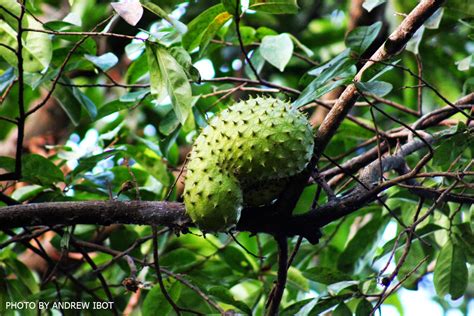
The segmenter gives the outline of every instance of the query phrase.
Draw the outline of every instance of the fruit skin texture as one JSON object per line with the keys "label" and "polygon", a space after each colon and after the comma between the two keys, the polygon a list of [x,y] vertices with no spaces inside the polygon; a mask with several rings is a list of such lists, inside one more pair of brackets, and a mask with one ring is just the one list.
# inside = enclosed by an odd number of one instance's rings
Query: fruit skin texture
{"label": "fruit skin texture", "polygon": [[203,130],[196,140],[190,155],[185,183],[184,200],[187,212],[200,229],[206,232],[223,231],[231,228],[239,221],[241,209],[245,206],[257,206],[270,204],[281,193],[290,177],[302,171],[310,160],[314,144],[312,130],[305,116],[286,102],[272,98],[259,97],[236,103],[213,118],[209,125]]}

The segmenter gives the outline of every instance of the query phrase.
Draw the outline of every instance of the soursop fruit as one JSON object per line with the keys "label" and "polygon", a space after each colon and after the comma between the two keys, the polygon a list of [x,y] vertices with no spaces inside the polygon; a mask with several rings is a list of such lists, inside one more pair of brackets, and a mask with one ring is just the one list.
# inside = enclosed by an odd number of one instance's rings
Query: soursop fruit
{"label": "soursop fruit", "polygon": [[238,102],[214,117],[210,123],[197,138],[190,154],[185,183],[184,200],[187,212],[202,231],[222,231],[231,228],[238,222],[242,208],[246,206],[254,206],[267,205],[277,198],[288,182],[290,177],[302,171],[310,160],[314,146],[312,130],[305,116],[286,102],[272,98],[260,97]]}

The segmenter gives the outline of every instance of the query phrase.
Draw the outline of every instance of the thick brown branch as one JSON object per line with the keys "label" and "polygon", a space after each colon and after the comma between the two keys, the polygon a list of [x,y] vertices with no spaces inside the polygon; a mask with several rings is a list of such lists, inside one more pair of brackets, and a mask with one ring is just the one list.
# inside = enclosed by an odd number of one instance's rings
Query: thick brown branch
{"label": "thick brown branch", "polygon": [[[313,243],[318,242],[320,235],[318,228],[338,219],[357,210],[375,200],[378,194],[392,186],[404,183],[410,185],[417,184],[411,180],[419,176],[417,169],[409,170],[406,164],[405,158],[414,152],[424,148],[430,143],[439,138],[426,134],[423,141],[419,139],[412,140],[401,147],[396,154],[371,163],[362,171],[359,180],[360,184],[347,196],[340,198],[336,198],[306,214],[292,217],[288,217],[275,214],[276,209],[274,205],[265,207],[244,209],[240,221],[237,226],[237,230],[286,236],[301,236]],[[159,225],[171,227],[183,230],[193,224],[187,215],[183,204],[175,202],[152,202],[130,201],[126,202],[110,201],[90,201],[86,202],[57,202],[10,206],[0,209],[0,229],[5,229],[17,227],[41,225],[50,226],[60,224],[66,225],[77,224],[94,224],[105,225],[116,224]],[[409,188],[412,193],[431,199],[438,199],[441,192],[417,186]],[[474,200],[473,196],[450,193],[444,196],[444,200],[460,203],[473,204]],[[383,171],[396,170],[401,176],[378,184],[380,177],[380,163]],[[464,172],[459,174],[458,179],[469,175]]]}
{"label": "thick brown branch", "polygon": [[[0,229],[28,226],[41,225],[49,226],[59,224],[87,224],[108,225],[118,223],[126,224],[147,225],[153,224],[183,229],[193,224],[185,213],[184,204],[175,202],[148,202],[87,201],[85,202],[58,202],[18,205],[0,208]],[[237,226],[237,230],[258,233],[279,234],[289,236],[301,236],[316,244],[320,236],[318,228],[338,219],[355,211],[374,200],[379,193],[407,178],[400,177],[400,181],[394,181],[376,187],[360,194],[352,194],[346,197],[335,199],[308,213],[287,218],[276,216],[272,207],[254,208],[244,209],[241,219]],[[462,198],[464,203],[474,203],[474,197],[449,194],[445,196],[445,200]],[[440,192],[430,192],[430,198],[439,198]]]}
{"label": "thick brown branch", "polygon": [[141,202],[135,201],[127,202],[105,201],[90,201],[88,202],[57,202],[10,206],[5,208],[0,208],[0,229],[27,226],[64,224],[68,225],[81,223],[84,224],[90,224],[109,225],[118,223],[127,224],[149,225],[154,224],[175,227],[185,226],[191,222],[185,214],[183,204],[179,203],[165,202]]}
{"label": "thick brown branch", "polygon": [[[419,27],[440,7],[443,2],[442,0],[423,0],[414,9],[403,21],[399,26],[389,37],[384,44],[372,56],[357,74],[354,79],[355,82],[361,81],[365,71],[376,63],[390,58],[401,52],[407,43]],[[328,114],[318,130],[317,139],[317,146],[315,146],[315,154],[319,155],[324,149],[349,111],[355,103],[359,96],[355,85],[351,83],[344,91],[336,103]]]}

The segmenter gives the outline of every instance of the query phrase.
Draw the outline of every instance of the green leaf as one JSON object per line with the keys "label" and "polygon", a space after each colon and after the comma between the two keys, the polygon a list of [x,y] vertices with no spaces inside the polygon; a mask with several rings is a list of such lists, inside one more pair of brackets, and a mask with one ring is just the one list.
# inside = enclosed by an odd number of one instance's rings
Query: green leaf
{"label": "green leaf", "polygon": [[356,82],[355,84],[358,90],[364,93],[366,93],[376,95],[382,97],[390,93],[393,87],[391,83],[380,81],[374,81],[370,82]]}
{"label": "green leaf", "polygon": [[[0,9],[0,20],[3,20],[7,22],[11,27],[15,29],[18,27],[18,23],[17,19],[13,17],[9,14],[4,11],[7,10],[12,14],[17,17],[19,17],[21,13],[21,8],[20,4],[16,1],[8,0],[0,0],[0,6],[6,9]],[[23,26],[27,28],[27,25]],[[2,41],[3,43],[3,38]]]}
{"label": "green leaf", "polygon": [[288,34],[296,46],[302,50],[308,57],[312,57],[314,54],[312,50],[298,40],[298,38],[297,38],[291,34]]}
{"label": "green leaf", "polygon": [[[302,92],[298,98],[298,99],[293,102],[293,106],[298,107],[302,106],[316,99],[339,86],[350,82],[355,74],[356,69],[353,61],[350,57],[350,50],[346,49],[337,56],[323,65],[309,71],[308,74],[316,77]],[[343,78],[336,81],[328,82],[336,77],[341,77]]]}
{"label": "green leaf", "polygon": [[366,299],[362,299],[358,304],[356,308],[355,315],[356,316],[368,316],[371,314],[373,307],[371,303],[367,300]]}
{"label": "green leaf", "polygon": [[243,44],[245,46],[249,45],[255,42],[256,40],[256,31],[253,27],[245,26],[240,26],[240,32]]}
{"label": "green leaf", "polygon": [[15,190],[11,196],[14,199],[20,202],[23,202],[33,198],[45,190],[45,187],[37,185],[27,185],[19,188]]}
{"label": "green leaf", "polygon": [[197,259],[196,254],[188,249],[184,248],[178,248],[166,253],[161,256],[160,261],[161,266],[166,267],[172,271],[177,273],[184,272],[196,263]]}
{"label": "green leaf", "polygon": [[13,67],[11,67],[6,70],[0,75],[0,93],[3,93],[8,86],[14,81],[16,77],[15,72]]}
{"label": "green leaf", "polygon": [[454,0],[450,0],[446,3],[445,7],[448,11],[450,15],[455,16],[459,18],[466,18],[466,20],[468,20],[473,17],[474,17],[474,6],[472,2],[473,1]]}
{"label": "green leaf", "polygon": [[338,74],[342,70],[346,70],[347,66],[351,66],[355,63],[350,58],[350,49],[346,49],[329,61],[322,65],[309,71],[308,70],[308,74],[313,76],[322,77],[320,82],[325,82]]}
{"label": "green leaf", "polygon": [[179,46],[174,46],[169,49],[170,54],[175,58],[178,63],[182,66],[188,77],[189,78],[195,81],[199,81],[200,79],[200,75],[198,70],[193,66],[191,57],[189,54],[183,47]]}
{"label": "green leaf", "polygon": [[463,247],[466,257],[469,263],[474,264],[474,235],[470,223],[465,222],[456,225],[452,228],[456,242]]}
{"label": "green leaf", "polygon": [[377,63],[366,69],[362,75],[361,81],[364,82],[369,82],[374,81],[379,77],[385,73],[393,69],[394,65],[398,64],[401,60],[390,61],[391,66],[384,63]]}
{"label": "green leaf", "polygon": [[260,40],[264,38],[263,37],[270,35],[278,35],[278,32],[270,28],[264,26],[260,26],[256,31],[256,38]]}
{"label": "green leaf", "polygon": [[[206,10],[199,15],[188,24],[188,31],[183,35],[182,39],[182,43],[184,48],[191,52],[198,47],[203,44],[202,41],[204,34],[208,33],[213,32],[212,37],[217,33],[218,29],[216,30],[217,25],[219,24],[222,26],[227,20],[231,18],[231,15],[227,12],[222,4],[218,4],[211,7]],[[211,27],[212,23],[215,26]],[[209,34],[207,36],[209,39]]]}
{"label": "green leaf", "polygon": [[368,223],[358,230],[354,237],[349,241],[346,247],[339,257],[337,265],[338,269],[345,272],[349,272],[353,271],[356,265],[357,261],[361,259],[373,246],[377,241],[378,234],[379,236],[388,222],[388,219],[383,217],[375,217]]}
{"label": "green leaf", "polygon": [[230,19],[232,18],[232,14],[231,16],[228,12],[223,12],[219,14],[211,21],[210,22],[202,35],[199,45],[199,57],[203,56],[205,52],[207,47],[211,41],[224,24]]}
{"label": "green leaf", "polygon": [[467,286],[469,276],[466,264],[466,259],[462,248],[451,241],[448,241],[443,247],[439,253],[434,272],[434,283],[436,292],[440,297],[444,297],[445,295],[450,294],[452,299],[455,300],[461,297],[465,293]]}
{"label": "green leaf", "polygon": [[0,169],[4,169],[9,172],[14,172],[15,168],[15,159],[10,157],[0,156]]}
{"label": "green leaf", "polygon": [[425,28],[426,27],[422,25],[415,33],[411,39],[409,41],[406,46],[406,50],[411,52],[415,54],[419,54],[419,46],[421,42]]}
{"label": "green leaf", "polygon": [[352,312],[351,311],[344,302],[342,302],[338,304],[338,305],[334,310],[332,314],[332,316],[352,316]]}
{"label": "green leaf", "polygon": [[[141,309],[144,315],[155,315],[159,311],[159,315],[170,315],[172,311],[172,307],[162,293],[159,285],[155,285],[149,292],[146,296]],[[182,289],[182,285],[178,282],[174,282],[167,290],[170,297],[175,302],[180,298]]]}
{"label": "green leaf", "polygon": [[175,27],[175,28],[179,33],[183,34],[187,31],[187,27],[184,24],[168,14],[168,13],[159,6],[156,4],[150,1],[142,1],[142,3],[143,7],[144,7],[151,12],[164,19],[168,22]]}
{"label": "green leaf", "polygon": [[80,103],[81,107],[85,109],[90,119],[93,120],[96,118],[97,114],[97,110],[96,106],[89,97],[84,94],[79,88],[73,86],[72,91],[74,96],[79,103]]}
{"label": "green leaf", "polygon": [[151,150],[157,155],[159,156],[163,156],[163,155],[158,144],[154,141],[143,138],[136,135],[133,135],[133,138],[137,140],[139,142],[143,144]]}
{"label": "green leaf", "polygon": [[[445,229],[444,228],[438,225],[433,224],[429,224],[421,228],[416,230],[416,234],[413,239],[413,241],[419,239],[417,238],[422,238],[427,237],[431,235],[435,232],[441,230]],[[382,250],[378,255],[374,257],[373,262],[392,252],[396,242],[397,238],[394,238],[388,242],[383,246]],[[398,241],[397,247],[396,250],[403,249],[405,243],[403,237],[402,239]]]}
{"label": "green leaf", "polygon": [[464,130],[448,138],[443,140],[435,147],[433,160],[432,162],[433,166],[438,166],[444,168],[448,168],[458,155],[469,156],[469,148],[472,148],[474,141],[473,132],[469,130]]}
{"label": "green leaf", "polygon": [[143,41],[133,41],[126,45],[125,48],[125,52],[128,58],[132,60],[136,59],[140,56],[142,56],[142,54],[145,50],[145,42]]}
{"label": "green leaf", "polygon": [[309,284],[308,280],[304,277],[302,272],[298,269],[292,266],[288,269],[288,283],[291,285],[295,286],[299,291],[303,291],[305,292],[309,291]]}
{"label": "green leaf", "polygon": [[[122,226],[115,230],[109,235],[109,239],[110,245],[113,249],[120,251],[124,251],[128,249],[139,236],[137,232],[133,228],[129,228],[126,226]],[[129,254],[134,257],[141,256],[140,248],[134,248]],[[129,270],[128,265],[122,261],[118,263],[125,271]],[[75,231],[75,236],[77,233]]]}
{"label": "green leaf", "polygon": [[314,298],[308,298],[310,299],[305,299],[292,304],[287,307],[282,311],[281,310],[280,316],[293,316],[297,314],[301,311],[312,302],[314,301]]}
{"label": "green leaf", "polygon": [[350,293],[347,293],[349,294],[345,294],[336,296],[328,297],[324,297],[318,298],[318,300],[316,304],[313,308],[308,315],[314,316],[322,314],[325,311],[337,304],[349,298],[354,294]]}
{"label": "green leaf", "polygon": [[[2,44],[6,45],[10,47],[15,50],[17,49],[17,45],[16,38],[17,34],[15,30],[8,24],[4,21],[0,19],[0,36]],[[17,67],[17,59],[15,53],[3,46],[0,46],[0,56],[13,67]]]}
{"label": "green leaf", "polygon": [[44,23],[44,27],[47,29],[54,31],[60,32],[61,31],[81,31],[80,27],[74,24],[64,21],[52,21]]}
{"label": "green leaf", "polygon": [[176,116],[175,112],[174,111],[170,111],[162,120],[160,123],[159,127],[159,131],[163,134],[167,136],[174,132],[179,125],[180,123]]}
{"label": "green leaf", "polygon": [[293,14],[297,13],[299,8],[296,0],[249,0],[249,9],[259,11],[275,14]]}
{"label": "green leaf", "polygon": [[[58,298],[57,297],[57,290],[54,288],[48,288],[50,289],[43,290],[33,294],[29,296],[28,297],[27,301],[38,301],[36,300],[45,301],[53,301]],[[73,298],[75,293],[70,290],[63,288],[61,288],[61,293],[63,298]],[[1,313],[1,309],[0,307],[0,311]]]}
{"label": "green leaf", "polygon": [[116,65],[118,63],[118,59],[116,55],[110,52],[99,56],[87,55],[86,53],[85,58],[103,71],[105,72]]}
{"label": "green leaf", "polygon": [[[409,251],[404,263],[401,267],[399,271],[397,276],[399,280],[403,279],[409,275],[409,276],[404,282],[402,286],[408,289],[414,290],[418,290],[418,283],[423,276],[427,272],[428,263],[424,262],[415,272],[414,270],[425,257],[426,255],[421,244],[420,240],[416,240],[411,243],[410,251]],[[398,250],[395,254],[395,258],[398,265],[398,263],[406,248],[403,248]]]}
{"label": "green leaf", "polygon": [[438,29],[442,19],[444,11],[444,8],[439,8],[428,18],[424,24],[424,26],[428,29]]}
{"label": "green leaf", "polygon": [[[261,56],[260,48],[258,48],[254,50],[250,59],[251,59],[252,64],[257,72],[258,73],[260,73],[263,68],[265,61],[262,55]],[[245,72],[250,78],[255,80],[256,79],[255,75],[249,65],[250,64],[245,64]]]}
{"label": "green leaf", "polygon": [[126,75],[126,82],[131,84],[136,83],[141,79],[145,77],[149,70],[148,65],[147,54],[143,54],[141,55],[131,63],[130,67],[128,67]]}
{"label": "green leaf", "polygon": [[30,154],[22,156],[22,179],[27,182],[34,184],[45,185],[50,185],[57,182],[64,182],[64,176],[61,170],[54,163],[47,159],[42,156],[35,154]]}
{"label": "green leaf", "polygon": [[471,65],[474,65],[473,60],[473,56],[474,54],[472,54],[454,63],[457,65],[457,69],[460,71],[467,71],[470,69]]}
{"label": "green leaf", "polygon": [[97,120],[113,113],[123,110],[128,109],[132,104],[128,102],[122,102],[118,100],[115,100],[105,104],[101,107],[98,110],[97,117],[96,115],[96,120]]}
{"label": "green leaf", "polygon": [[75,87],[71,87],[72,83],[67,77],[63,77],[59,80],[69,85],[68,86],[56,85],[53,95],[71,120],[74,125],[79,125],[81,117],[81,108],[85,109],[91,120],[93,120],[97,115],[97,109],[95,105],[79,88]]}
{"label": "green leaf", "polygon": [[151,94],[157,97],[158,102],[162,100],[166,97],[167,93],[168,81],[164,74],[161,70],[161,66],[157,57],[158,51],[153,45],[146,45],[146,52],[148,64],[148,68],[150,75],[150,90]]}
{"label": "green leaf", "polygon": [[303,275],[309,279],[316,282],[328,285],[339,282],[344,281],[352,280],[351,276],[348,275],[336,269],[327,267],[322,267],[318,266],[310,269],[304,272],[303,271]]}
{"label": "green leaf", "polygon": [[184,124],[189,114],[191,114],[192,102],[192,95],[191,86],[185,72],[182,67],[168,51],[166,48],[155,44],[147,44],[147,49],[146,47],[150,71],[151,93],[157,95],[158,100],[162,100],[166,95],[166,94],[170,96],[173,108],[179,121]]}
{"label": "green leaf", "polygon": [[141,145],[136,146],[126,145],[127,150],[125,154],[130,156],[136,160],[146,171],[164,185],[166,186],[170,184],[170,179],[166,165],[162,158],[152,149]]}
{"label": "green leaf", "polygon": [[141,90],[126,93],[119,98],[119,101],[127,103],[128,102],[138,102],[144,98],[149,94],[151,93],[151,90],[149,89],[139,89]]}
{"label": "green leaf", "polygon": [[240,272],[246,274],[252,270],[252,266],[245,255],[242,250],[236,247],[232,246],[227,246],[224,250],[219,252],[219,255],[223,261],[224,261],[235,271]]}
{"label": "green leaf", "polygon": [[[81,105],[78,101],[74,95],[72,88],[68,86],[56,85],[53,95],[55,97],[59,104],[66,113],[71,121],[75,126],[79,125],[81,117]],[[64,77],[59,80],[64,80],[68,83],[70,81]]]}
{"label": "green leaf", "polygon": [[361,26],[356,28],[349,33],[346,38],[345,41],[346,46],[350,48],[359,55],[362,55],[369,46],[371,45],[378,35],[382,27],[382,22],[379,21],[369,26]]}
{"label": "green leaf", "polygon": [[[237,6],[236,8],[237,1],[233,0],[221,0],[222,5],[223,5],[227,12],[233,15],[236,14],[237,10]],[[239,14],[241,10],[240,9],[242,8],[239,8]]]}
{"label": "green leaf", "polygon": [[305,88],[298,99],[293,102],[293,106],[297,108],[302,106],[324,95],[338,87],[349,83],[351,79],[347,78],[346,79],[342,79],[332,82],[328,82],[321,86],[316,85],[317,78],[309,85]]}
{"label": "green leaf", "polygon": [[235,299],[231,292],[225,287],[223,286],[215,286],[209,289],[209,294],[213,296],[223,303],[231,305],[236,307],[247,314],[250,315],[252,314],[252,310],[244,303]]}
{"label": "green leaf", "polygon": [[[43,33],[39,32],[28,32],[24,39],[24,51],[23,55],[24,63],[24,68],[26,72],[36,72],[41,71],[49,66],[52,58],[52,43],[50,38],[48,34]],[[28,24],[30,28],[43,30],[43,28],[41,24],[32,18],[33,17],[28,16]]]}
{"label": "green leaf", "polygon": [[[22,39],[23,49],[22,53],[24,70],[26,72],[38,72],[49,66],[52,56],[52,45],[48,34],[37,32],[28,32],[26,36]],[[0,19],[0,37],[2,40],[2,44],[6,45],[15,50],[19,47],[16,39],[17,33],[11,26],[4,21]],[[0,56],[12,66],[17,67],[17,59],[15,53],[3,46],[0,46]],[[28,18],[29,23],[32,28],[42,29],[42,25],[32,18]]]}
{"label": "green leaf", "polygon": [[365,0],[363,4],[361,6],[369,12],[370,12],[376,7],[386,2],[386,0]]}
{"label": "green leaf", "polygon": [[293,51],[293,43],[289,35],[285,33],[278,35],[273,35],[265,36],[262,40],[260,47],[260,52],[264,59],[277,68],[282,72],[287,64],[291,58]]}
{"label": "green leaf", "polygon": [[78,164],[71,174],[74,177],[83,172],[86,171],[90,170],[96,166],[98,162],[111,157],[117,154],[123,152],[120,150],[112,149],[114,150],[109,150],[99,154],[90,156],[88,157],[81,158],[78,160]]}
{"label": "green leaf", "polygon": [[32,270],[27,267],[24,263],[17,259],[9,258],[3,262],[11,271],[15,276],[16,279],[20,280],[22,284],[28,288],[31,293],[35,293],[39,291],[39,285],[35,278]]}
{"label": "green leaf", "polygon": [[[54,35],[53,39],[56,43],[61,40],[65,41],[68,46],[60,48],[55,48],[55,62],[61,64],[66,55],[70,50],[75,43],[82,39],[82,35]],[[76,54],[84,54],[97,55],[97,43],[93,38],[89,37],[76,49]],[[74,54],[66,67],[66,70],[77,68],[75,65],[79,64],[79,62],[71,62],[77,59],[78,55],[74,56]],[[77,31],[79,32],[83,30],[74,25],[74,28],[67,29],[65,32],[72,32]],[[84,65],[90,66],[84,61]],[[59,57],[60,53],[63,57]]]}

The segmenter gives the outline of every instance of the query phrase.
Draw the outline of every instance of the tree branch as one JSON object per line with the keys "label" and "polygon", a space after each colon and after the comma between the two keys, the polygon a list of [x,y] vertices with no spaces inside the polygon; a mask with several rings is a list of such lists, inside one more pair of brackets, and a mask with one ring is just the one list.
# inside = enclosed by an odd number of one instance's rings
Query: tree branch
{"label": "tree branch", "polygon": [[268,316],[278,315],[279,308],[286,284],[288,267],[287,263],[288,261],[288,249],[287,238],[284,236],[275,236],[275,239],[278,245],[278,271],[276,284],[269,298],[269,305],[266,314]]}
{"label": "tree branch", "polygon": [[[346,116],[357,100],[359,95],[355,84],[350,84],[343,92],[323,121],[318,130],[315,139],[315,144],[312,159],[304,171],[292,179],[284,192],[278,201],[277,207],[281,214],[290,214],[297,202],[311,174],[320,158],[322,153]],[[385,42],[362,67],[355,77],[354,82],[360,82],[365,71],[378,62],[385,61],[401,52],[414,34],[422,25],[442,4],[444,0],[423,0],[412,10],[392,34],[388,38]]]}
{"label": "tree branch", "polygon": [[[318,228],[327,224],[355,211],[376,199],[378,194],[391,187],[403,183],[417,186],[409,188],[411,192],[425,198],[436,199],[443,193],[422,187],[409,180],[419,176],[418,169],[409,170],[404,159],[411,154],[426,147],[431,143],[442,138],[435,134],[435,136],[426,135],[424,140],[416,139],[409,142],[402,146],[395,155],[388,156],[373,162],[362,170],[359,179],[360,184],[350,193],[343,197],[333,198],[327,203],[303,215],[288,217],[277,214],[274,205],[244,209],[240,220],[236,228],[241,231],[248,231],[254,233],[266,233],[278,236],[302,236],[312,243],[317,243],[321,235]],[[158,225],[167,226],[184,232],[188,226],[192,226],[192,222],[186,214],[184,205],[178,202],[116,201],[88,201],[86,202],[56,202],[21,205],[16,205],[0,208],[0,229],[40,225],[50,226],[60,224],[66,225],[79,224],[91,224],[106,225],[117,224]],[[474,203],[474,196],[450,193],[445,195],[445,200],[460,203]],[[386,172],[395,169],[401,176],[378,184],[381,172]],[[458,175],[457,180],[470,174],[463,172]]]}
{"label": "tree branch", "polygon": [[[418,29],[442,4],[444,0],[425,0],[420,2],[389,37],[386,41],[372,56],[364,65],[354,78],[355,83],[361,81],[363,75],[366,70],[378,62],[386,60],[400,53],[411,38]],[[355,84],[350,84],[344,91],[336,103],[328,114],[318,130],[316,139],[318,144],[315,147],[315,152],[316,158],[323,151],[341,123],[357,100],[359,96]]]}
{"label": "tree branch", "polygon": [[0,229],[26,226],[66,224],[64,225],[80,224],[90,224],[109,225],[118,223],[144,225],[151,225],[153,224],[174,227],[184,227],[190,223],[189,218],[185,215],[183,203],[161,202],[144,202],[132,201],[128,202],[106,201],[91,201],[87,202],[54,202],[11,206],[0,209]]}

